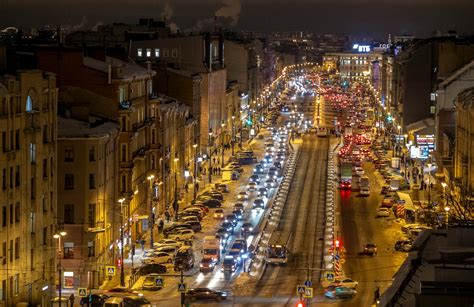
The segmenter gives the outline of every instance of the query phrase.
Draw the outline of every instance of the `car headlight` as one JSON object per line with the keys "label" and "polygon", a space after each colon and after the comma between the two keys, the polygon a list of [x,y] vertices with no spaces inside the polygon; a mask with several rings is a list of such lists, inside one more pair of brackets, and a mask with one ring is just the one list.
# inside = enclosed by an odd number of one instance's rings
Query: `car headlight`
{"label": "car headlight", "polygon": [[253,231],[253,228],[251,227],[250,226],[249,231]]}
{"label": "car headlight", "polygon": [[201,269],[203,266],[201,263],[200,265]]}

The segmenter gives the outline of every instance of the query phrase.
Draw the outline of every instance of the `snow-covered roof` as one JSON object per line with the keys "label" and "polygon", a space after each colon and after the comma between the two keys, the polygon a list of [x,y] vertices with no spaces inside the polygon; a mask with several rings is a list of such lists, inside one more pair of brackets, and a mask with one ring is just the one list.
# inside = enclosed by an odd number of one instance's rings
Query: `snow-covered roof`
{"label": "snow-covered roof", "polygon": [[125,79],[135,78],[152,77],[157,73],[154,71],[148,70],[138,65],[120,60],[120,59],[110,57],[106,57],[105,62],[89,57],[83,57],[83,64],[88,67],[108,74],[108,69],[109,63],[112,67],[117,66],[121,66],[123,74],[120,78]]}
{"label": "snow-covered roof", "polygon": [[448,86],[451,83],[460,77],[466,72],[469,70],[474,68],[474,60],[470,60],[472,61],[470,62],[459,69],[452,74],[442,82],[439,84],[438,88],[444,88]]}
{"label": "snow-covered roof", "polygon": [[119,129],[118,123],[110,121],[109,120],[94,116],[90,115],[89,118],[89,122],[86,122],[71,118],[67,118],[59,116],[58,119],[58,139],[65,138],[63,139],[72,138],[101,138],[108,135],[109,133]]}

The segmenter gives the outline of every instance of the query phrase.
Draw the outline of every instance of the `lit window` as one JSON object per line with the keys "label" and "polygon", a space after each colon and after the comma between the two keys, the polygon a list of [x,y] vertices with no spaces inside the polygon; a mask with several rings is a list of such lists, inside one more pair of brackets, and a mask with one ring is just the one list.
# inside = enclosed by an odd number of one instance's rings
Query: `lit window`
{"label": "lit window", "polygon": [[137,51],[137,55],[138,57],[142,57],[143,56],[142,52],[142,48],[138,48]]}
{"label": "lit window", "polygon": [[146,55],[147,57],[151,57],[151,49],[147,48],[149,49],[146,49]]}
{"label": "lit window", "polygon": [[155,49],[155,57],[158,58],[160,57],[160,49],[156,48]]}

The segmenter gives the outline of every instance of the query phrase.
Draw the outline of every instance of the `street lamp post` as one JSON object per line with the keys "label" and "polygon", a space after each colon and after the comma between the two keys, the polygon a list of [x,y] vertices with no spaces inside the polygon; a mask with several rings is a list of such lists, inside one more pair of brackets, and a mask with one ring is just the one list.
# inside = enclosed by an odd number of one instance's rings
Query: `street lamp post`
{"label": "street lamp post", "polygon": [[124,264],[124,234],[123,215],[123,203],[125,200],[125,198],[121,198],[117,201],[120,203],[120,230],[121,250],[121,267],[120,280],[121,286],[125,286]]}
{"label": "street lamp post", "polygon": [[175,181],[174,198],[174,207],[175,211],[174,220],[177,221],[179,207],[178,198],[178,188],[177,177],[178,169],[177,165],[179,160],[179,158],[175,158],[174,160],[175,164],[175,172],[174,176]]}
{"label": "street lamp post", "polygon": [[225,125],[223,122],[221,125],[221,167],[224,168],[224,129]]}
{"label": "street lamp post", "polygon": [[432,164],[430,163],[427,164],[428,168],[428,206],[432,205],[431,204],[431,177],[430,179],[431,175],[431,168]]}
{"label": "street lamp post", "polygon": [[235,117],[236,116],[232,115],[232,139],[231,143],[232,147],[232,156],[234,156],[234,148],[235,138],[234,125],[234,121]]}
{"label": "street lamp post", "polygon": [[58,239],[58,248],[57,252],[58,264],[58,271],[59,285],[58,289],[59,297],[59,307],[61,307],[62,301],[62,283],[63,285],[62,278],[62,265],[61,261],[62,257],[62,247],[61,238],[65,236],[67,234],[65,231],[61,230],[59,232],[54,234],[52,238]]}
{"label": "street lamp post", "polygon": [[149,194],[150,200],[150,214],[149,218],[150,224],[149,222],[150,234],[150,249],[153,249],[154,240],[153,239],[153,232],[154,222],[153,203],[152,195],[153,193],[153,183],[154,175],[151,175],[147,177],[147,178],[149,182],[150,190]]}
{"label": "street lamp post", "polygon": [[446,230],[448,230],[449,216],[450,207],[446,206],[444,207],[446,218]]}
{"label": "street lamp post", "polygon": [[193,199],[196,200],[197,194],[197,190],[196,186],[197,182],[197,146],[199,145],[195,144],[193,145],[194,151],[194,170],[193,174],[194,178],[194,182],[193,189],[194,187]]}

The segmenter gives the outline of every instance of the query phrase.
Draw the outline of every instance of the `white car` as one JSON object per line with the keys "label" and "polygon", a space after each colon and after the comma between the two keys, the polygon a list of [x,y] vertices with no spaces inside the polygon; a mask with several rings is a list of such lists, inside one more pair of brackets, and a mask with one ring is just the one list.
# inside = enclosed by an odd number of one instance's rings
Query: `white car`
{"label": "white car", "polygon": [[361,176],[363,176],[365,173],[362,167],[356,167],[355,170],[356,175]]}
{"label": "white car", "polygon": [[335,281],[330,285],[339,286],[337,287],[341,286],[353,289],[357,288],[358,284],[358,282],[353,280],[349,278],[336,278]]}
{"label": "white car", "polygon": [[183,229],[173,234],[169,235],[169,239],[176,240],[181,240],[179,241],[186,240],[194,240],[195,236],[194,231],[193,231],[189,229]]}
{"label": "white car", "polygon": [[150,257],[145,258],[141,261],[145,264],[152,264],[156,263],[160,264],[165,263],[172,263],[174,259],[174,258],[173,254],[171,254],[164,252],[159,252],[155,253]]}
{"label": "white car", "polygon": [[388,208],[379,208],[377,211],[377,217],[388,217],[390,216],[390,212]]}
{"label": "white car", "polygon": [[247,200],[249,196],[247,192],[245,191],[241,191],[243,192],[239,192],[237,196],[238,199],[241,200]]}
{"label": "white car", "polygon": [[157,248],[165,246],[176,246],[177,248],[181,248],[179,247],[183,246],[183,242],[178,241],[169,239],[164,239],[154,243],[154,248]]}
{"label": "white car", "polygon": [[247,191],[249,192],[253,192],[256,191],[257,187],[257,183],[255,182],[250,182],[247,187]]}

